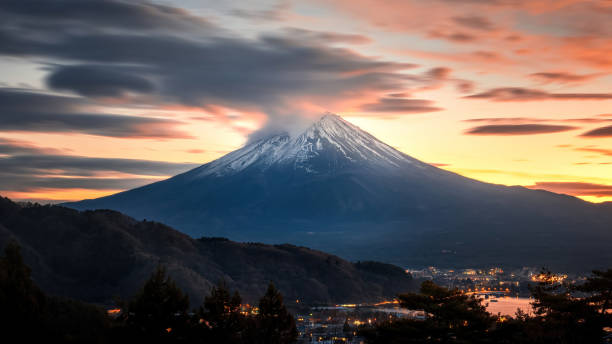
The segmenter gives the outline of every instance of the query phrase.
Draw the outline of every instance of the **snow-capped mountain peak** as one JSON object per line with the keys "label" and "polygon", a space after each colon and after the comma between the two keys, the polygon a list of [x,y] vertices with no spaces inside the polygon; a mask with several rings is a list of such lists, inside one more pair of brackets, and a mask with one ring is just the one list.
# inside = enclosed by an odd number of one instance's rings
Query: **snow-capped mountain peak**
{"label": "snow-capped mountain peak", "polygon": [[249,168],[258,168],[263,170],[276,166],[289,166],[311,173],[320,173],[347,167],[362,166],[368,165],[377,168],[395,168],[409,164],[416,167],[425,168],[430,166],[408,156],[387,145],[366,132],[335,114],[327,113],[300,134],[293,137],[285,133],[276,135],[255,141],[212,162],[204,165],[194,171],[198,176],[215,175],[225,175],[239,172]]}

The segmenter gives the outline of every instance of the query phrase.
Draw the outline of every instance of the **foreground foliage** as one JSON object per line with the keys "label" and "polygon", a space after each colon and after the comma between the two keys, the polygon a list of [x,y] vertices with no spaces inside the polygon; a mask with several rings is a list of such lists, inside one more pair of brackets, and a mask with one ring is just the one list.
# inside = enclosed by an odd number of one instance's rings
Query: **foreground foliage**
{"label": "foreground foliage", "polygon": [[213,288],[197,311],[189,311],[189,297],[167,276],[165,268],[159,266],[130,301],[117,301],[122,311],[113,319],[109,318],[101,308],[78,301],[47,296],[31,280],[29,267],[24,264],[18,245],[12,243],[7,246],[4,257],[0,258],[0,322],[3,335],[9,338],[22,338],[22,342],[85,343],[208,343],[282,344],[291,343],[297,339],[297,332],[293,318],[284,306],[282,296],[271,283],[259,303],[260,313],[253,314],[242,311],[242,299],[237,291],[232,294],[223,281]]}
{"label": "foreground foliage", "polygon": [[405,319],[382,323],[376,326],[362,329],[360,332],[370,344],[419,343],[517,343],[542,344],[555,343],[560,344],[605,343],[609,336],[605,329],[612,327],[612,269],[605,271],[594,271],[584,284],[574,285],[557,282],[552,273],[544,270],[540,282],[530,288],[533,299],[534,312],[530,315],[518,310],[514,317],[509,317],[492,315],[486,311],[481,299],[463,294],[457,289],[450,290],[436,285],[430,281],[423,282],[419,293],[409,293],[398,296],[401,306],[413,310],[422,310],[425,314],[425,319]]}

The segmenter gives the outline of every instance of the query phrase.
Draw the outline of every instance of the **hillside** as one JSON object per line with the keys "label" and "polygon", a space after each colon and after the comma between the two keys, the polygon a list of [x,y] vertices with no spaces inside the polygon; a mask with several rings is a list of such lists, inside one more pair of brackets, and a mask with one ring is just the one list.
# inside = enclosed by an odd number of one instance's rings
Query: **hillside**
{"label": "hillside", "polygon": [[398,267],[373,262],[354,264],[332,255],[302,247],[287,245],[266,245],[255,243],[238,243],[220,238],[205,238],[197,240],[159,223],[147,221],[138,221],[114,211],[102,210],[81,212],[59,206],[19,205],[0,197],[0,247],[4,247],[11,239],[17,240],[21,247],[27,264],[32,267],[34,281],[49,293],[72,297],[91,302],[111,304],[114,296],[128,297],[132,295],[158,264],[164,264],[179,286],[188,292],[192,303],[199,304],[212,285],[224,278],[232,288],[237,288],[246,300],[252,302],[264,292],[269,281],[273,281],[288,300],[300,300],[306,303],[336,303],[378,300],[391,297],[414,286],[413,280]]}
{"label": "hillside", "polygon": [[166,223],[191,236],[222,236],[238,241],[253,241],[302,245],[332,253],[351,260],[374,260],[405,266],[475,267],[502,266],[506,267],[545,266],[557,270],[587,272],[595,268],[605,268],[612,259],[612,212],[609,207],[600,206],[569,196],[538,190],[484,183],[432,166],[400,152],[338,116],[328,113],[299,135],[278,134],[248,143],[243,147],[207,164],[168,179],[106,197],[67,204],[76,209],[114,209],[139,219],[152,219]]}

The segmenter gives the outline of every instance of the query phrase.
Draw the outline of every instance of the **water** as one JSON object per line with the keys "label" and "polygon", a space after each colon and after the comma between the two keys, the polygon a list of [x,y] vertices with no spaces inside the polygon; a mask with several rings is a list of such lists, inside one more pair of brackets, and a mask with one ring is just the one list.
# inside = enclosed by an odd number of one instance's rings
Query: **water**
{"label": "water", "polygon": [[[498,298],[491,298],[487,300],[484,300],[484,304],[488,303],[487,310],[491,313],[495,315],[499,313],[502,315],[514,316],[517,310],[520,309],[524,312],[530,314],[534,313],[532,307],[530,303],[534,300],[529,298],[511,297],[500,297]],[[498,302],[490,302],[495,299]]]}

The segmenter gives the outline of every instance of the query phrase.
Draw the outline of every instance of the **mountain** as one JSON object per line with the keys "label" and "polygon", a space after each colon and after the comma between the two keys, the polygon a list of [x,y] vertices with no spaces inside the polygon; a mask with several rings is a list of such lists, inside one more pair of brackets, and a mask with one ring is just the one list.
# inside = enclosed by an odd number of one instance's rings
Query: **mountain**
{"label": "mountain", "polygon": [[389,299],[401,292],[416,289],[417,283],[398,266],[374,262],[350,263],[338,257],[306,248],[289,245],[267,245],[256,243],[236,243],[223,238],[202,238],[197,240],[159,223],[148,221],[138,221],[114,211],[102,210],[81,212],[59,206],[19,205],[0,197],[0,251],[11,240],[16,240],[21,246],[25,261],[31,267],[34,282],[48,293],[76,298],[86,301],[111,305],[115,296],[126,298],[132,296],[160,263],[167,267],[168,272],[182,289],[187,291],[194,306],[198,306],[218,281],[225,280],[232,289],[238,289],[246,302],[254,302],[264,293],[269,282],[273,281],[287,300],[300,300],[306,303],[349,303]]}
{"label": "mountain", "polygon": [[289,242],[335,253],[349,259],[374,259],[406,266],[542,266],[570,270],[602,267],[612,262],[612,211],[570,196],[541,191],[483,183],[429,165],[398,151],[336,115],[327,114],[299,135],[279,134],[255,141],[214,161],[169,179],[106,197],[67,204],[76,209],[115,209],[140,219],[146,218],[164,222],[192,236],[222,236],[241,241]]}

